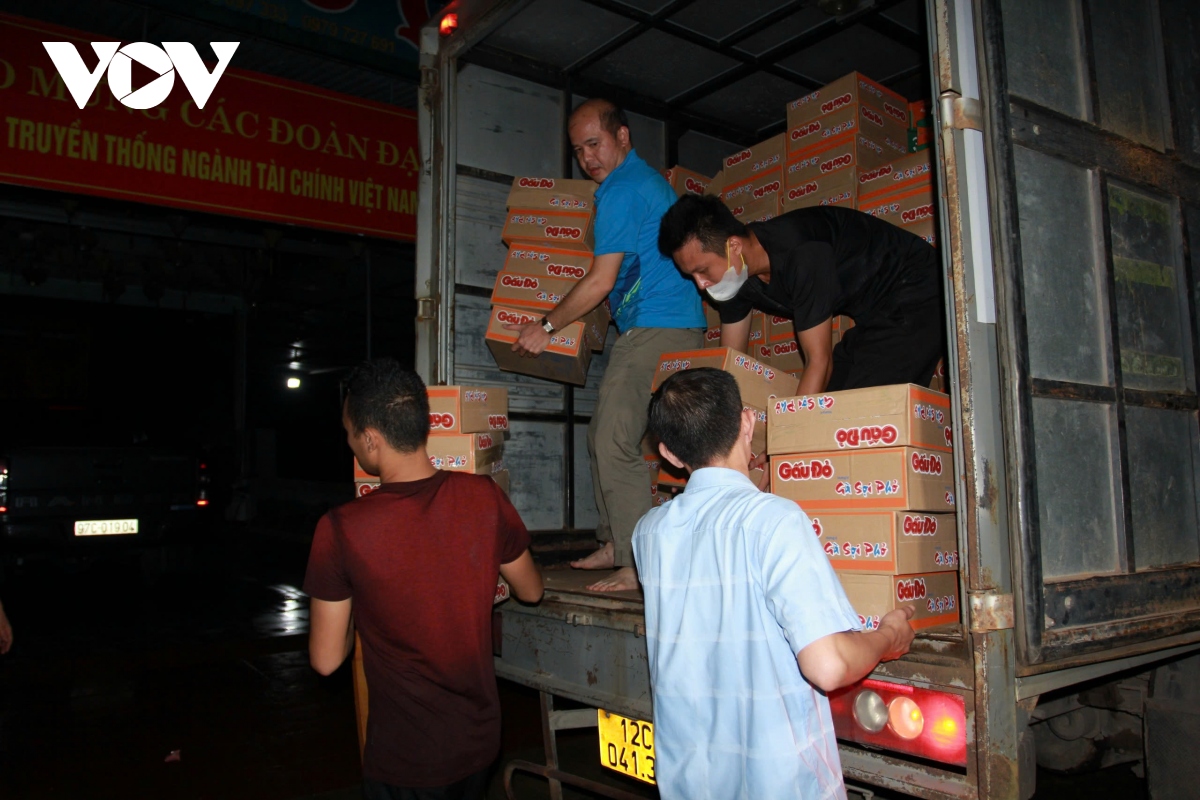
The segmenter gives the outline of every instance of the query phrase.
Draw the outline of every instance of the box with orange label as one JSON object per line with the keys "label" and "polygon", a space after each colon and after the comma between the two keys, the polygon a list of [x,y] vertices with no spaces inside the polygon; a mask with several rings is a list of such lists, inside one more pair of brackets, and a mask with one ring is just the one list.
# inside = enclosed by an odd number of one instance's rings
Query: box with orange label
{"label": "box with orange label", "polygon": [[804,356],[797,341],[794,337],[792,339],[761,345],[753,350],[758,359],[782,371],[802,374],[806,366]]}
{"label": "box with orange label", "polygon": [[491,473],[491,476],[504,492],[506,495],[510,494],[511,482],[510,474],[509,470],[505,468],[501,468]]}
{"label": "box with orange label", "polygon": [[899,158],[880,166],[866,170],[860,170],[857,178],[858,186],[858,205],[869,205],[875,200],[897,193],[919,188],[926,188],[932,185],[932,167],[929,152],[920,152]]}
{"label": "box with orange label", "polygon": [[[955,491],[952,456],[948,452],[902,447],[871,450],[847,450],[771,456],[772,492],[795,501],[811,516],[818,511],[835,510],[884,510],[952,513],[955,509]],[[768,447],[775,449],[774,428],[768,427]],[[820,398],[798,398],[808,400]]]}
{"label": "box with orange label", "polygon": [[[749,354],[753,355],[756,349],[766,341],[766,323],[764,315],[756,310],[752,310],[750,317],[750,327],[748,337],[748,344]],[[718,317],[715,326],[708,327],[705,333],[704,348],[721,348],[722,325]]]}
{"label": "box with orange label", "polygon": [[865,105],[877,112],[884,122],[894,127],[904,129],[906,136],[909,123],[908,100],[858,72],[852,72],[815,91],[787,104],[787,147],[789,154],[805,148],[812,136],[808,123],[819,120],[853,106]]}
{"label": "box with orange label", "polygon": [[778,194],[782,189],[785,149],[784,136],[782,134],[727,156],[723,163],[720,197],[728,205],[744,206],[755,200]]}
{"label": "box with orange label", "polygon": [[834,205],[854,208],[857,196],[856,169],[838,169],[827,174],[819,175],[803,181],[789,177],[785,179],[785,191],[781,198],[783,213],[800,208],[828,205]]}
{"label": "box with orange label", "polygon": [[470,433],[508,430],[508,408],[507,389],[491,387],[433,386],[427,388],[430,410],[430,432]]}
{"label": "box with orange label", "polygon": [[743,202],[739,200],[731,201],[730,210],[739,221],[745,224],[756,222],[764,222],[777,217],[781,213],[780,193],[773,193],[761,199]]}
{"label": "box with orange label", "polygon": [[[574,279],[548,277],[503,271],[498,273],[491,300],[493,305],[539,312],[535,321],[556,307],[576,283]],[[592,350],[603,351],[604,342],[611,319],[606,301],[602,303],[578,321],[584,326],[585,339]]]}
{"label": "box with orange label", "polygon": [[889,194],[866,203],[859,203],[859,210],[895,225],[918,236],[931,244],[936,244],[936,219],[932,186],[925,185]]}
{"label": "box with orange label", "polygon": [[[888,163],[907,154],[906,147],[893,140],[877,141],[861,133],[851,133],[829,139],[791,155],[784,169],[785,197],[789,191],[821,177],[827,177],[837,172],[853,168],[868,170]],[[846,182],[854,182],[854,177],[847,177]]]}
{"label": "box with orange label", "polygon": [[501,236],[507,246],[543,243],[559,248],[591,252],[593,242],[594,194],[596,185],[593,181],[530,177],[519,177],[514,179],[507,201],[508,212]]}
{"label": "box with orange label", "polygon": [[960,623],[958,572],[938,572],[919,574],[890,575],[838,571],[837,575],[847,598],[862,622],[865,629],[877,629],[884,615],[902,605],[911,605],[915,611],[910,623],[915,630]]}
{"label": "box with orange label", "polygon": [[951,571],[960,568],[955,516],[951,514],[923,514],[918,512],[824,511],[811,516],[815,533],[820,537],[822,546],[835,569],[900,574]]}
{"label": "box with orange label", "polygon": [[675,166],[665,171],[664,176],[678,196],[682,196],[686,194],[704,195],[712,179],[693,171],[679,166]]}
{"label": "box with orange label", "polygon": [[592,254],[585,252],[531,245],[518,245],[509,250],[502,269],[505,272],[578,280],[584,277],[590,269],[593,261]]}
{"label": "box with orange label", "polygon": [[517,341],[517,332],[505,328],[509,324],[519,325],[540,321],[541,312],[497,306],[492,308],[485,340],[499,368],[503,370],[576,385],[584,385],[592,354],[588,335],[582,322],[575,322],[552,334],[550,346],[537,358],[526,358],[512,351],[512,345]]}
{"label": "box with orange label", "polygon": [[777,399],[768,410],[771,454],[791,454],[842,449],[848,450],[908,446],[947,451],[952,451],[953,440],[948,396],[913,384],[893,385],[831,392],[824,395]]}
{"label": "box with orange label", "polygon": [[459,471],[481,474],[490,474],[504,468],[500,464],[503,442],[503,432],[489,433],[455,434],[449,433],[431,433],[427,443],[427,450],[431,465],[440,470]]}
{"label": "box with orange label", "polygon": [[798,385],[794,377],[759,362],[755,359],[730,348],[714,348],[666,353],[661,356],[650,391],[655,390],[671,375],[681,371],[701,367],[710,367],[726,371],[733,375],[739,386],[742,404],[764,411],[775,397],[790,396]]}
{"label": "box with orange label", "polygon": [[894,153],[891,157],[895,158],[907,153],[907,128],[887,118],[875,108],[866,104],[851,104],[827,115],[792,128],[789,134],[788,162],[794,161],[802,152],[821,148],[823,143],[863,138],[884,151]]}

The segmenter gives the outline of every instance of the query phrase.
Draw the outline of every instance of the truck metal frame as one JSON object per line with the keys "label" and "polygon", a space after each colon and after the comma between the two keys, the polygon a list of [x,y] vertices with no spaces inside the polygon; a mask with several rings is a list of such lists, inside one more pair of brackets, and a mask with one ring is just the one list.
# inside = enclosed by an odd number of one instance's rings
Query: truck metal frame
{"label": "truck metal frame", "polygon": [[[1188,241],[1200,233],[1200,96],[1188,75],[1200,46],[1196,11],[1175,0],[1123,4],[1070,0],[1045,6],[1012,0],[929,0],[924,9],[944,261],[959,504],[962,626],[918,637],[908,657],[878,667],[875,676],[963,695],[968,713],[968,767],[953,769],[842,743],[841,758],[848,779],[931,798],[1025,798],[1033,791],[1035,754],[1029,719],[1040,696],[1195,653],[1200,647],[1200,539],[1196,532],[1197,397],[1196,296]],[[542,480],[556,489],[514,495],[519,509],[543,520],[541,501],[556,503],[560,532],[586,529],[586,497],[576,489],[579,425],[586,420],[595,385],[578,392],[487,371],[470,352],[490,276],[478,263],[498,229],[479,204],[498,201],[517,168],[572,175],[564,122],[577,94],[611,96],[637,115],[637,134],[670,165],[680,157],[685,131],[727,146],[748,144],[779,131],[777,126],[746,127],[694,108],[695,100],[760,74],[815,89],[815,83],[778,61],[860,24],[915,45],[914,34],[880,13],[898,4],[884,1],[810,27],[755,57],[736,45],[795,14],[805,3],[781,2],[719,41],[671,19],[693,2],[628,3],[600,0],[573,3],[626,21],[565,65],[521,51],[520,43],[550,6],[524,0],[456,0],[444,10],[459,15],[457,32],[441,37],[435,21],[423,31],[420,123],[423,165],[417,246],[418,369],[429,383],[501,382],[509,385],[518,447],[553,447],[563,468]],[[541,771],[557,788],[553,730],[581,722],[553,710],[553,695],[646,720],[651,714],[641,606],[636,596],[600,597],[583,592],[576,577],[551,574],[541,606],[502,605],[497,674],[542,691],[548,766]],[[737,62],[717,75],[701,73],[669,100],[597,79],[590,68],[646,33],[664,35]],[[1068,376],[1088,358],[1064,358],[1045,326],[1048,301],[1074,311],[1071,296],[1045,265],[1069,262],[1029,208],[1056,210],[1062,231],[1080,230],[1089,249],[1082,281],[1095,289],[1094,325],[1074,331],[1094,356],[1099,378]],[[1135,352],[1120,343],[1143,318],[1129,312],[1128,300],[1145,264],[1163,268],[1137,286],[1173,287],[1180,308],[1153,308],[1178,324],[1168,355]],[[1160,100],[1141,122],[1114,106],[1131,91],[1096,54],[1122,29],[1141,31],[1143,69],[1134,71]],[[1083,527],[1106,561],[1071,558],[1062,515],[1095,496],[1111,505],[1111,523]],[[1173,449],[1160,430],[1185,432],[1177,462],[1191,465],[1172,495],[1163,494],[1143,453]],[[1060,420],[1100,420],[1089,449],[1071,450]],[[1076,462],[1072,475],[1056,476],[1051,466]],[[1153,525],[1137,519],[1135,508],[1153,510]]]}

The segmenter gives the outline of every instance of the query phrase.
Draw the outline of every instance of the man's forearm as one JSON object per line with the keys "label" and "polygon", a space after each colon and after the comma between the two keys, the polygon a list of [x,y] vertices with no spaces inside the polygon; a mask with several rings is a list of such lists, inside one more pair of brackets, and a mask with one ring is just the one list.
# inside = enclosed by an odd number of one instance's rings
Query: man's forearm
{"label": "man's forearm", "polygon": [[801,395],[808,395],[815,394],[825,391],[830,377],[832,365],[831,360],[812,359],[806,366],[801,378],[797,392]]}
{"label": "man's forearm", "polygon": [[577,283],[556,308],[546,315],[555,330],[559,330],[586,315],[600,304],[613,288],[592,271]]}
{"label": "man's forearm", "polygon": [[838,688],[855,682],[869,674],[895,646],[895,639],[890,630],[882,629],[866,632],[846,632],[837,635],[835,642],[838,652],[841,657],[844,672],[837,684]]}

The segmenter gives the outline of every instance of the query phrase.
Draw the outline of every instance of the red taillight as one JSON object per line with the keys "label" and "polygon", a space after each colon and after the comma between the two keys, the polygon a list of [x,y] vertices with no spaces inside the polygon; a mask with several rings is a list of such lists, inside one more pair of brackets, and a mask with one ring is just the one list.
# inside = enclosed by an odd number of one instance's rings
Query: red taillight
{"label": "red taillight", "polygon": [[871,679],[859,683],[830,694],[829,699],[836,734],[839,739],[917,756],[938,762],[966,766],[966,712],[964,698],[960,695]]}
{"label": "red taillight", "polygon": [[440,22],[439,27],[439,31],[442,36],[448,36],[452,34],[457,30],[458,24],[458,15],[455,13],[449,13],[444,16]]}
{"label": "red taillight", "polygon": [[0,514],[2,514],[6,513],[8,509],[7,508],[6,506],[0,506]]}
{"label": "red taillight", "polygon": [[207,506],[210,502],[206,499],[198,499],[195,504],[200,507]]}

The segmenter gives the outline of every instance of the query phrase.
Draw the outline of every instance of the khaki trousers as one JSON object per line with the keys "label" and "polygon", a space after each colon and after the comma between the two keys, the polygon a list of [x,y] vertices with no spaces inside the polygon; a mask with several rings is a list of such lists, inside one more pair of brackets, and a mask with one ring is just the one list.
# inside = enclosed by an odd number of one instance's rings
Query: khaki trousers
{"label": "khaki trousers", "polygon": [[634,566],[631,540],[635,524],[651,507],[650,481],[641,446],[646,431],[650,390],[659,359],[663,353],[701,348],[703,344],[703,331],[698,329],[658,328],[633,328],[617,339],[600,385],[597,406],[588,429],[588,444],[596,503],[599,512],[598,541],[614,543],[616,567]]}

